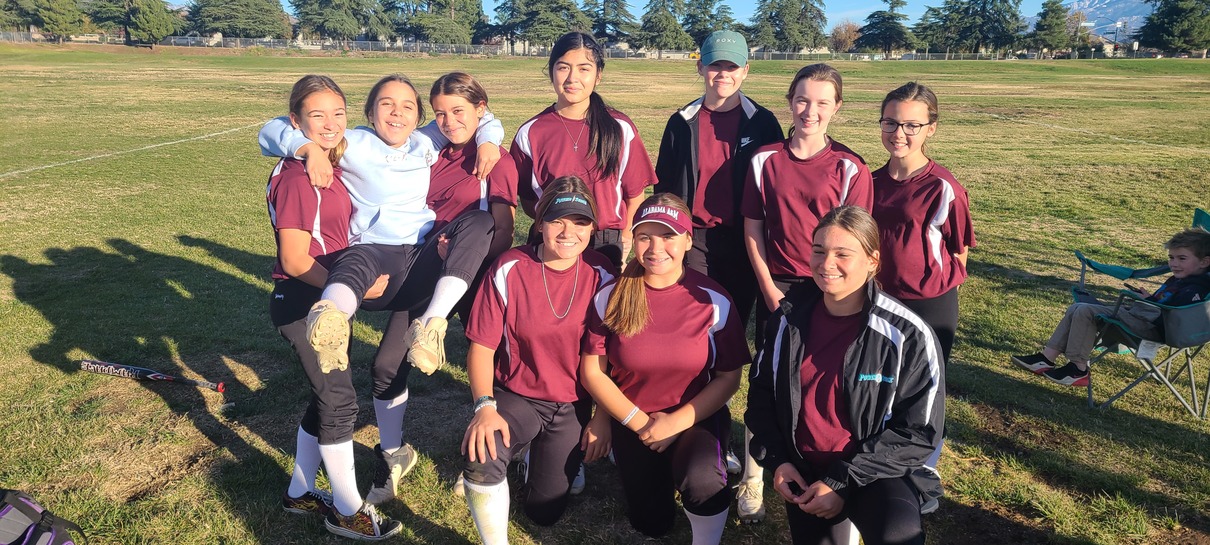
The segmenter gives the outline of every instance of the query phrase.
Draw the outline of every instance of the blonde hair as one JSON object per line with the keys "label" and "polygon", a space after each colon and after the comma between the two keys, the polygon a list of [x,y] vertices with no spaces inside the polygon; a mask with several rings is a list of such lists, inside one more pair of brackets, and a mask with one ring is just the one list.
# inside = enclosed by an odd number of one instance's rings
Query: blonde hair
{"label": "blonde hair", "polygon": [[[619,277],[611,294],[605,313],[603,324],[617,335],[624,336],[633,336],[643,331],[651,320],[651,313],[647,298],[644,277],[645,269],[641,264],[638,254],[627,264]],[[692,214],[684,201],[671,193],[658,193],[643,201],[638,210],[651,205],[661,205],[675,208],[687,217]]]}
{"label": "blonde hair", "polygon": [[[345,95],[338,85],[328,76],[310,74],[303,76],[293,86],[289,99],[289,112],[297,119],[303,119],[303,103],[308,97],[317,92],[330,91],[338,95],[344,103]],[[341,141],[334,147],[328,151],[329,160],[334,165],[338,164],[349,144],[343,135]]]}

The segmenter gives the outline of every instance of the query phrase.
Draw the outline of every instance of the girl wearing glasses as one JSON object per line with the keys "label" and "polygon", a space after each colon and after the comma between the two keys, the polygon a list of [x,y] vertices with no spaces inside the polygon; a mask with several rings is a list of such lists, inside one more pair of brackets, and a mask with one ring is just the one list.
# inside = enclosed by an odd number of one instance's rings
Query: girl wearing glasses
{"label": "girl wearing glasses", "polygon": [[957,290],[967,277],[966,263],[969,249],[976,245],[969,209],[969,199],[966,191],[951,173],[926,155],[926,142],[936,131],[938,112],[937,96],[926,86],[912,82],[891,91],[882,102],[880,125],[882,145],[891,153],[888,163],[873,173],[875,201],[872,213],[879,226],[883,266],[877,278],[885,292],[901,301],[924,319],[936,333],[948,362],[956,331],[958,314]]}
{"label": "girl wearing glasses", "polygon": [[807,65],[798,71],[786,94],[793,122],[792,134],[788,140],[763,146],[753,156],[745,185],[741,212],[744,217],[745,243],[762,297],[756,309],[756,346],[762,346],[767,319],[790,290],[817,291],[809,265],[812,249],[812,234],[821,217],[839,205],[855,205],[871,211],[873,204],[873,188],[869,170],[861,156],[827,136],[827,126],[842,104],[842,76],[828,64]]}

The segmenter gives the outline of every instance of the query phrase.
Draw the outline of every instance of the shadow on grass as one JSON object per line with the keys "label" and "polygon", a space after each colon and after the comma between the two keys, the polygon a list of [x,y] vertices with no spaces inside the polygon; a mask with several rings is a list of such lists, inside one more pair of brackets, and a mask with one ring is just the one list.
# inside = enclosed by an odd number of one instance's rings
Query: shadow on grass
{"label": "shadow on grass", "polygon": [[[164,383],[140,383],[174,414],[187,419],[210,443],[199,447],[193,460],[212,457],[219,460],[209,468],[209,478],[219,499],[227,504],[229,513],[240,519],[256,543],[278,543],[328,534],[314,521],[303,521],[280,510],[280,496],[290,479],[271,452],[294,453],[294,434],[310,393],[293,353],[272,327],[267,312],[268,295],[263,288],[188,259],[154,252],[126,240],[110,239],[107,248],[83,247],[45,250],[46,263],[35,263],[13,256],[0,256],[0,271],[13,279],[15,297],[39,312],[52,328],[48,339],[30,349],[32,360],[70,374],[79,371],[78,357],[82,354],[98,359],[149,368],[180,376],[193,372],[211,381],[227,383],[223,401],[236,403],[234,409],[220,415],[207,409],[207,400],[218,393]],[[272,264],[263,256],[233,250],[220,257],[250,274],[263,275]],[[155,498],[164,483],[144,483],[121,502]],[[192,460],[161,461],[170,468]],[[126,379],[99,376],[100,381]],[[249,441],[263,440],[269,448]],[[238,369],[246,366],[254,376]]]}

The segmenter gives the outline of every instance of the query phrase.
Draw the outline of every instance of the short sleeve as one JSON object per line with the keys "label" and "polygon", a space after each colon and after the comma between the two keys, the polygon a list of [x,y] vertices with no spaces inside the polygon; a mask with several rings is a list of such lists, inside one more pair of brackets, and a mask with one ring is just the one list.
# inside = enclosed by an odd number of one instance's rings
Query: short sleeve
{"label": "short sleeve", "polygon": [[518,200],[518,172],[514,157],[501,147],[501,158],[488,176],[489,186],[488,202],[499,203],[516,207]]}
{"label": "short sleeve", "polygon": [[273,194],[274,225],[275,229],[297,229],[307,231],[313,231],[319,206],[319,189],[312,187],[307,176],[298,170],[291,170],[283,173]]}
{"label": "short sleeve", "polygon": [[480,284],[475,297],[465,333],[468,340],[494,350],[498,348],[503,338],[505,321],[505,302],[497,286],[497,282],[507,282],[507,276],[499,265],[503,262],[503,258],[490,268]]}
{"label": "short sleeve", "polygon": [[954,197],[950,204],[950,211],[948,220],[945,227],[946,232],[947,249],[952,253],[960,253],[968,247],[976,247],[976,241],[970,211],[969,197],[965,188],[954,183]]}
{"label": "short sleeve", "polygon": [[763,164],[758,165],[757,161],[757,157],[753,157],[750,166],[747,171],[745,178],[741,208],[741,214],[746,218],[757,220],[765,220],[764,198],[757,184],[757,177],[762,173],[758,172],[763,168]]}
{"label": "short sleeve", "polygon": [[604,309],[608,302],[608,298],[612,290],[610,285],[598,292],[594,297],[587,314],[587,327],[582,342],[581,353],[593,355],[606,355],[606,339],[610,332],[603,322]]}
{"label": "short sleeve", "polygon": [[656,183],[656,175],[649,157],[637,130],[633,124],[627,120],[619,119],[618,123],[622,125],[624,136],[627,140],[625,169],[622,173],[621,182],[623,198],[627,199],[642,195],[647,187]]}

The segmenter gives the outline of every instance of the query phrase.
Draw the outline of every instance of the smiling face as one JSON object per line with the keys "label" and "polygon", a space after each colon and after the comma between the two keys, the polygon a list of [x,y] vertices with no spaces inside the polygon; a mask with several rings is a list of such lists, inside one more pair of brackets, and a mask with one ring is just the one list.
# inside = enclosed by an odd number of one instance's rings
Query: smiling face
{"label": "smiling face", "polygon": [[740,89],[748,73],[748,66],[740,66],[731,61],[721,60],[704,66],[698,61],[698,72],[703,78],[705,82],[705,92],[708,99],[724,100],[736,94]]}
{"label": "smiling face", "polygon": [[419,120],[419,110],[416,92],[410,85],[395,81],[391,81],[382,85],[374,100],[369,120],[379,138],[392,147],[399,147],[406,143]]}
{"label": "smiling face", "polygon": [[601,80],[601,72],[591,51],[585,48],[571,49],[556,60],[551,69],[550,74],[553,88],[557,96],[556,108],[561,109],[586,102]]}
{"label": "smiling face", "polygon": [[910,159],[919,156],[923,156],[923,149],[927,139],[933,135],[936,129],[936,124],[930,123],[928,105],[921,101],[912,100],[908,101],[893,100],[886,103],[882,113],[882,119],[901,124],[919,125],[918,134],[909,136],[903,126],[897,127],[894,132],[888,133],[880,130],[882,144],[894,159]]}
{"label": "smiling face", "polygon": [[634,250],[637,258],[644,269],[644,278],[649,279],[662,279],[666,282],[656,282],[663,285],[679,280],[684,270],[683,262],[685,253],[692,247],[692,239],[688,233],[678,234],[671,228],[658,222],[648,222],[640,224],[634,228]]}
{"label": "smiling face", "polygon": [[877,250],[871,255],[866,253],[858,239],[848,231],[836,225],[830,225],[821,229],[815,233],[810,261],[810,266],[814,280],[826,297],[836,301],[842,300],[862,289],[866,283],[877,271],[879,256]]}
{"label": "smiling face", "polygon": [[326,89],[309,94],[302,102],[299,113],[290,112],[290,119],[293,126],[301,130],[306,137],[326,151],[335,148],[344,137],[344,132],[347,126],[346,107],[344,98],[332,91]]}
{"label": "smiling face", "polygon": [[573,260],[583,253],[591,242],[594,229],[592,220],[584,216],[578,215],[570,215],[550,221],[544,221],[540,223],[538,229],[542,236],[543,246],[542,260],[555,268],[563,268],[556,265],[552,262]]}
{"label": "smiling face", "polygon": [[1199,259],[1190,248],[1173,248],[1168,251],[1169,256],[1168,263],[1174,277],[1179,279],[1201,274],[1205,274],[1210,268],[1210,255]]}
{"label": "smiling face", "polygon": [[482,101],[478,104],[473,104],[463,97],[456,95],[434,95],[430,101],[433,111],[434,119],[442,133],[448,138],[455,148],[461,148],[473,138],[479,122],[486,110],[486,105]]}
{"label": "smiling face", "polygon": [[829,122],[840,107],[841,101],[837,99],[837,92],[835,87],[831,82],[814,80],[803,78],[796,84],[789,101],[790,109],[794,125],[794,136],[803,138],[822,137],[826,134]]}

